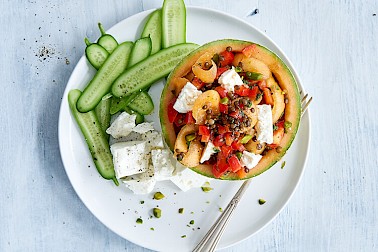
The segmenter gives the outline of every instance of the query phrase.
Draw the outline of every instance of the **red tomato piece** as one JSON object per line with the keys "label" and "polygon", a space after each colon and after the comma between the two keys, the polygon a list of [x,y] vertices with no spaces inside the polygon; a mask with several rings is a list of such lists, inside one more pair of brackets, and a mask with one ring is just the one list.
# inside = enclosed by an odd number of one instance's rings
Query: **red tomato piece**
{"label": "red tomato piece", "polygon": [[258,86],[253,86],[248,95],[249,98],[253,101],[255,100],[259,91],[259,90]]}
{"label": "red tomato piece", "polygon": [[269,88],[264,88],[263,90],[263,94],[265,103],[272,106],[274,105],[274,101],[270,90]]}
{"label": "red tomato piece", "polygon": [[185,114],[184,119],[184,124],[191,124],[195,123],[195,120],[193,116],[192,115],[192,111],[189,111],[189,112]]}
{"label": "red tomato piece", "polygon": [[228,114],[230,115],[230,116],[234,118],[240,118],[240,114],[239,111],[235,111]]}
{"label": "red tomato piece", "polygon": [[260,81],[257,83],[258,87],[262,90],[265,88],[267,88],[267,84],[265,80],[261,80],[263,81]]}
{"label": "red tomato piece", "polygon": [[218,67],[217,70],[216,79],[220,78],[218,77],[220,76],[226,71],[230,69],[227,67]]}
{"label": "red tomato piece", "polygon": [[244,96],[242,97],[249,96],[250,92],[250,91],[249,87],[247,87],[243,85],[239,86],[238,87],[240,88],[235,88],[235,93],[239,95],[240,96]]}
{"label": "red tomato piece", "polygon": [[245,149],[244,145],[238,142],[239,141],[234,141],[231,145],[233,149],[238,151],[243,152]]}
{"label": "red tomato piece", "polygon": [[217,126],[218,130],[219,135],[220,134],[224,134],[228,132],[229,132],[229,130],[228,126],[217,125],[219,126]]}
{"label": "red tomato piece", "polygon": [[221,113],[227,114],[228,112],[228,105],[227,105],[220,103],[219,105],[219,109]]}
{"label": "red tomato piece", "polygon": [[202,82],[199,78],[195,77],[194,77],[192,81],[192,84],[199,90],[204,87],[206,83]]}
{"label": "red tomato piece", "polygon": [[246,47],[243,50],[242,48],[242,53],[247,57],[251,57],[254,53],[256,49],[256,45],[254,44],[252,45],[250,45]]}
{"label": "red tomato piece", "polygon": [[213,173],[216,178],[219,178],[228,170],[229,166],[227,163],[226,157],[224,156],[220,153],[218,153],[217,158],[217,163],[213,165],[213,170],[212,168]]}
{"label": "red tomato piece", "polygon": [[225,134],[225,141],[226,145],[231,146],[231,144],[232,144],[234,140],[232,136],[232,134],[233,133],[229,132]]}
{"label": "red tomato piece", "polygon": [[219,147],[223,145],[224,145],[224,140],[223,135],[219,135],[216,137],[215,138],[213,142],[214,146]]}
{"label": "red tomato piece", "polygon": [[210,130],[207,126],[201,125],[200,127],[199,125],[199,130],[198,134],[201,135],[201,142],[208,142],[210,139],[211,134]]}
{"label": "red tomato piece", "polygon": [[215,88],[215,92],[216,90],[219,94],[221,98],[227,97],[227,93],[226,89],[220,86],[219,86]]}
{"label": "red tomato piece", "polygon": [[232,147],[230,146],[225,145],[221,146],[221,153],[226,157],[228,157],[232,152]]}
{"label": "red tomato piece", "polygon": [[169,102],[167,110],[168,112],[168,118],[170,123],[173,123],[175,120],[178,114],[178,113],[173,107],[176,101],[176,98],[173,99]]}
{"label": "red tomato piece", "polygon": [[184,114],[178,113],[175,119],[174,124],[178,127],[180,127],[184,125],[185,124],[184,121]]}
{"label": "red tomato piece", "polygon": [[239,160],[236,155],[233,155],[228,158],[228,164],[229,164],[232,171],[235,172],[236,172],[242,168],[242,167]]}
{"label": "red tomato piece", "polygon": [[224,67],[231,64],[233,62],[234,58],[234,54],[232,52],[228,52],[227,50],[224,51],[219,54],[219,57],[220,59],[223,58],[223,60],[219,60],[219,63],[220,67]]}

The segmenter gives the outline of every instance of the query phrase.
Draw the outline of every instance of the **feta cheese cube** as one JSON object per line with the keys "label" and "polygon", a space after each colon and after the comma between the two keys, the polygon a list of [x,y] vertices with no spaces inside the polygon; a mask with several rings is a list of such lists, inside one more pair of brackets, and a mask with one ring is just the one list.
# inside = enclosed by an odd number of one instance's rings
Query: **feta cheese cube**
{"label": "feta cheese cube", "polygon": [[234,68],[231,69],[226,71],[219,77],[218,82],[219,84],[220,82],[221,86],[227,90],[227,92],[234,92],[234,87],[238,85],[244,85],[244,84],[238,73],[236,72]]}
{"label": "feta cheese cube", "polygon": [[186,113],[192,110],[195,101],[202,92],[198,90],[197,89],[192,83],[188,82],[187,82],[185,86],[182,89],[173,107],[174,109],[180,113]]}
{"label": "feta cheese cube", "polygon": [[243,151],[243,154],[241,158],[241,165],[246,167],[250,169],[251,169],[256,166],[261,159],[262,157],[263,156],[259,154],[255,154],[247,151]]}
{"label": "feta cheese cube", "polygon": [[210,159],[211,155],[218,152],[215,150],[217,149],[211,141],[209,141],[206,146],[206,147],[202,153],[201,160],[200,158],[200,163],[202,163]]}
{"label": "feta cheese cube", "polygon": [[118,179],[128,176],[144,172],[148,169],[149,157],[149,152],[145,141],[132,141],[128,142],[119,142],[111,145],[110,149],[113,156],[113,160],[115,172]]}
{"label": "feta cheese cube", "polygon": [[192,188],[199,187],[200,187],[208,180],[210,180],[208,178],[197,173],[188,168],[182,170],[177,172],[175,176],[171,177],[170,180],[183,191],[187,191]]}
{"label": "feta cheese cube", "polygon": [[121,180],[124,184],[125,186],[136,194],[146,194],[151,192],[154,188],[156,183],[156,179],[155,179],[153,170],[154,168],[150,165],[147,171],[133,176],[127,177],[126,178]]}
{"label": "feta cheese cube", "polygon": [[143,134],[149,131],[153,131],[154,129],[152,123],[146,122],[139,124],[134,127],[132,131],[140,134]]}
{"label": "feta cheese cube", "polygon": [[110,134],[112,137],[117,138],[124,137],[130,134],[135,126],[135,123],[136,115],[131,115],[125,112],[123,112],[117,117],[111,125],[106,131],[106,133]]}
{"label": "feta cheese cube", "polygon": [[174,168],[172,164],[170,159],[171,153],[169,150],[159,149],[155,149],[157,150],[151,150],[151,158],[154,169],[154,173],[156,181],[167,180],[171,177],[174,171]]}
{"label": "feta cheese cube", "polygon": [[264,105],[266,104],[262,105],[257,105],[258,111],[258,121],[255,128],[256,128],[257,136],[257,140],[262,143],[272,144],[273,142],[273,127],[272,110],[270,105]]}
{"label": "feta cheese cube", "polygon": [[164,148],[164,145],[162,137],[160,133],[156,131],[149,131],[141,135],[142,140],[146,141],[147,145],[147,146],[149,149],[149,151],[153,149],[160,149]]}

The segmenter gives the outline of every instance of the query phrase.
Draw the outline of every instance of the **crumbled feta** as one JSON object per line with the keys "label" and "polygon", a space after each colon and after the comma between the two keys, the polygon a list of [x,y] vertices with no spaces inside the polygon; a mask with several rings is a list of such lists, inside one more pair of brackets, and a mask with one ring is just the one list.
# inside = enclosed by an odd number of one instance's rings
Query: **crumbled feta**
{"label": "crumbled feta", "polygon": [[170,159],[171,153],[169,150],[159,149],[155,149],[157,150],[151,150],[151,158],[154,169],[155,180],[159,181],[164,180],[168,180],[172,175],[174,171],[174,168],[172,164]]}
{"label": "crumbled feta", "polygon": [[160,133],[156,131],[149,131],[141,135],[142,140],[146,141],[147,143],[147,147],[150,149],[148,150],[156,149],[160,149],[164,148],[164,145],[162,137]]}
{"label": "crumbled feta", "polygon": [[154,176],[154,171],[153,173],[154,168],[150,165],[147,171],[133,176],[127,177],[124,179],[122,179],[122,181],[125,185],[125,186],[136,194],[146,194],[152,192],[155,186],[156,182],[156,180]]}
{"label": "crumbled feta", "polygon": [[247,151],[243,151],[243,154],[241,158],[241,165],[246,167],[250,169],[251,169],[256,166],[261,159],[262,157],[263,156],[259,154],[255,154]]}
{"label": "crumbled feta", "polygon": [[197,89],[192,83],[188,82],[187,82],[185,86],[182,89],[173,107],[174,109],[180,113],[186,113],[192,110],[195,101],[202,92],[198,90]]}
{"label": "crumbled feta", "polygon": [[112,137],[117,138],[124,137],[130,134],[135,126],[135,123],[136,115],[131,115],[125,112],[123,112],[117,117],[111,125],[106,131],[106,133],[110,134]]}
{"label": "crumbled feta", "polygon": [[200,187],[209,179],[197,173],[188,168],[186,168],[182,170],[177,172],[174,176],[170,178],[171,181],[183,191],[187,191],[192,188],[196,187]]}
{"label": "crumbled feta", "polygon": [[149,131],[153,131],[154,129],[152,123],[146,122],[139,124],[134,127],[132,131],[138,133],[143,134]]}
{"label": "crumbled feta", "polygon": [[112,145],[110,147],[111,152],[113,156],[114,170],[118,179],[128,176],[136,174],[145,172],[148,168],[149,158],[150,155],[145,141],[131,141],[129,142],[119,142]]}
{"label": "crumbled feta", "polygon": [[219,77],[218,82],[219,84],[220,82],[221,86],[227,90],[227,92],[234,92],[234,87],[238,85],[244,85],[242,80],[239,75],[235,70],[234,68],[231,69],[226,71]]}
{"label": "crumbled feta", "polygon": [[257,136],[257,140],[262,143],[272,144],[273,142],[273,127],[272,110],[270,105],[257,105],[258,111],[258,121],[255,128],[256,128]]}
{"label": "crumbled feta", "polygon": [[218,152],[215,150],[217,149],[211,141],[209,141],[206,146],[206,147],[203,152],[200,160],[200,163],[202,163],[210,159],[211,155]]}

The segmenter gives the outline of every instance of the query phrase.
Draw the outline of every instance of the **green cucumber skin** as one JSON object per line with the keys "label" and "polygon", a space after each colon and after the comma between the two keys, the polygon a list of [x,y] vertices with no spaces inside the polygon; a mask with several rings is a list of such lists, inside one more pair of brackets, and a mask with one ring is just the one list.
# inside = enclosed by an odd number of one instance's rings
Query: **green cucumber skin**
{"label": "green cucumber skin", "polygon": [[97,117],[99,121],[101,127],[104,133],[107,140],[109,140],[109,136],[110,135],[106,134],[106,129],[109,128],[110,124],[111,117],[110,112],[111,99],[109,98],[110,99],[101,100],[99,104],[96,106],[95,111]]}
{"label": "green cucumber skin", "polygon": [[114,96],[119,97],[126,96],[130,94],[149,87],[156,81],[168,75],[179,61],[199,46],[197,44],[187,43],[173,46],[162,50],[140,62],[128,69],[115,80],[112,86],[112,92]]}
{"label": "green cucumber skin", "polygon": [[101,176],[106,179],[111,179],[117,184],[118,182],[115,177],[115,174],[112,156],[110,150],[108,141],[105,136],[99,122],[97,117],[94,111],[90,111],[86,113],[82,113],[77,110],[76,104],[81,94],[80,90],[75,89],[69,92],[68,97],[69,106],[73,115],[74,116],[79,127],[84,136],[96,167]]}
{"label": "green cucumber skin", "polygon": [[185,4],[183,0],[164,0],[162,11],[162,47],[167,48],[173,46],[177,44],[186,43],[186,9]]}
{"label": "green cucumber skin", "polygon": [[103,34],[99,39],[97,43],[107,50],[110,55],[117,47],[118,45],[118,43],[112,35],[108,34]]}
{"label": "green cucumber skin", "polygon": [[158,52],[162,47],[162,18],[161,9],[159,9],[150,14],[149,18],[146,23],[142,32],[141,37],[150,37],[152,42],[152,47],[151,54],[154,54]]}
{"label": "green cucumber skin", "polygon": [[154,109],[154,105],[152,100],[150,96],[147,92],[143,91],[137,97],[136,95],[135,99],[127,106],[131,109],[143,115],[147,115],[152,113]]}
{"label": "green cucumber skin", "polygon": [[108,93],[111,87],[113,82],[121,75],[126,68],[128,63],[129,57],[133,44],[132,42],[124,42],[118,46],[114,52],[108,57],[102,66],[97,72],[94,77],[86,87],[84,90],[77,103],[77,109],[81,112],[87,112],[94,109],[100,101],[104,95]]}
{"label": "green cucumber skin", "polygon": [[110,114],[113,115],[121,111],[125,110],[125,109],[134,99],[138,94],[137,91],[136,93],[120,98],[116,97],[112,97],[112,100],[110,110]]}
{"label": "green cucumber skin", "polygon": [[104,48],[100,45],[95,43],[87,46],[85,50],[85,54],[87,59],[93,67],[97,70],[101,67],[108,57],[109,56],[109,52]]}
{"label": "green cucumber skin", "polygon": [[146,38],[141,38],[136,41],[130,55],[129,64],[128,62],[128,67],[130,67],[138,63],[143,60],[149,56],[150,56],[152,48],[152,42],[150,37],[144,37]]}

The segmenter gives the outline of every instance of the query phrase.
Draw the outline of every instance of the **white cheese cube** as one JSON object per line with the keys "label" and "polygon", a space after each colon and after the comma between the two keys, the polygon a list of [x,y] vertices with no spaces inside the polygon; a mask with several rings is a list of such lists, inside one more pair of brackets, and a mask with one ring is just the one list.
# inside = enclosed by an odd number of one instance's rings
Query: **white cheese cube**
{"label": "white cheese cube", "polygon": [[146,122],[139,124],[134,127],[132,131],[140,134],[143,134],[149,131],[153,131],[154,129],[152,123]]}
{"label": "white cheese cube", "polygon": [[202,153],[201,160],[200,158],[200,163],[202,163],[210,159],[211,155],[218,152],[215,150],[217,149],[211,141],[209,141],[206,146],[206,147]]}
{"label": "white cheese cube", "polygon": [[270,105],[264,105],[266,104],[262,105],[257,105],[258,111],[258,121],[255,128],[256,128],[257,136],[257,140],[262,143],[272,144],[273,142],[273,127],[272,110]]}
{"label": "white cheese cube", "polygon": [[234,92],[234,87],[238,85],[244,85],[244,84],[241,78],[234,68],[231,69],[226,71],[219,77],[218,82],[218,83],[222,84],[220,85],[228,91],[226,92]]}
{"label": "white cheese cube", "polygon": [[182,89],[173,107],[174,109],[180,113],[186,113],[192,110],[195,101],[202,92],[198,90],[197,89],[192,83],[188,82],[187,83]]}
{"label": "white cheese cube", "polygon": [[183,191],[187,191],[192,188],[199,187],[200,187],[206,182],[210,179],[197,173],[188,168],[182,170],[177,172],[175,176],[171,177],[170,180]]}
{"label": "white cheese cube", "polygon": [[156,182],[153,171],[154,167],[150,166],[146,172],[132,176],[122,179],[122,181],[126,187],[132,191],[136,194],[146,194],[152,192],[155,186]]}
{"label": "white cheese cube", "polygon": [[241,165],[246,167],[250,169],[251,169],[256,166],[261,159],[262,157],[263,156],[259,154],[255,154],[247,151],[243,151],[243,154],[241,158]]}
{"label": "white cheese cube", "polygon": [[151,158],[154,169],[154,173],[156,181],[167,180],[171,177],[174,171],[174,168],[172,164],[170,159],[171,153],[169,150],[155,149],[157,150],[151,150]]}
{"label": "white cheese cube", "polygon": [[164,145],[162,137],[160,133],[156,131],[149,131],[141,135],[141,138],[145,141],[146,141],[147,146],[149,149],[149,151],[153,149],[160,149],[164,148]]}
{"label": "white cheese cube", "polygon": [[113,158],[114,167],[117,179],[136,174],[145,172],[148,168],[148,166],[150,155],[145,141],[131,141],[129,142],[119,142],[114,144],[110,147]]}
{"label": "white cheese cube", "polygon": [[123,112],[117,117],[111,125],[106,131],[106,133],[110,134],[112,137],[117,138],[124,137],[130,134],[135,126],[135,123],[136,115],[131,115],[125,112]]}

